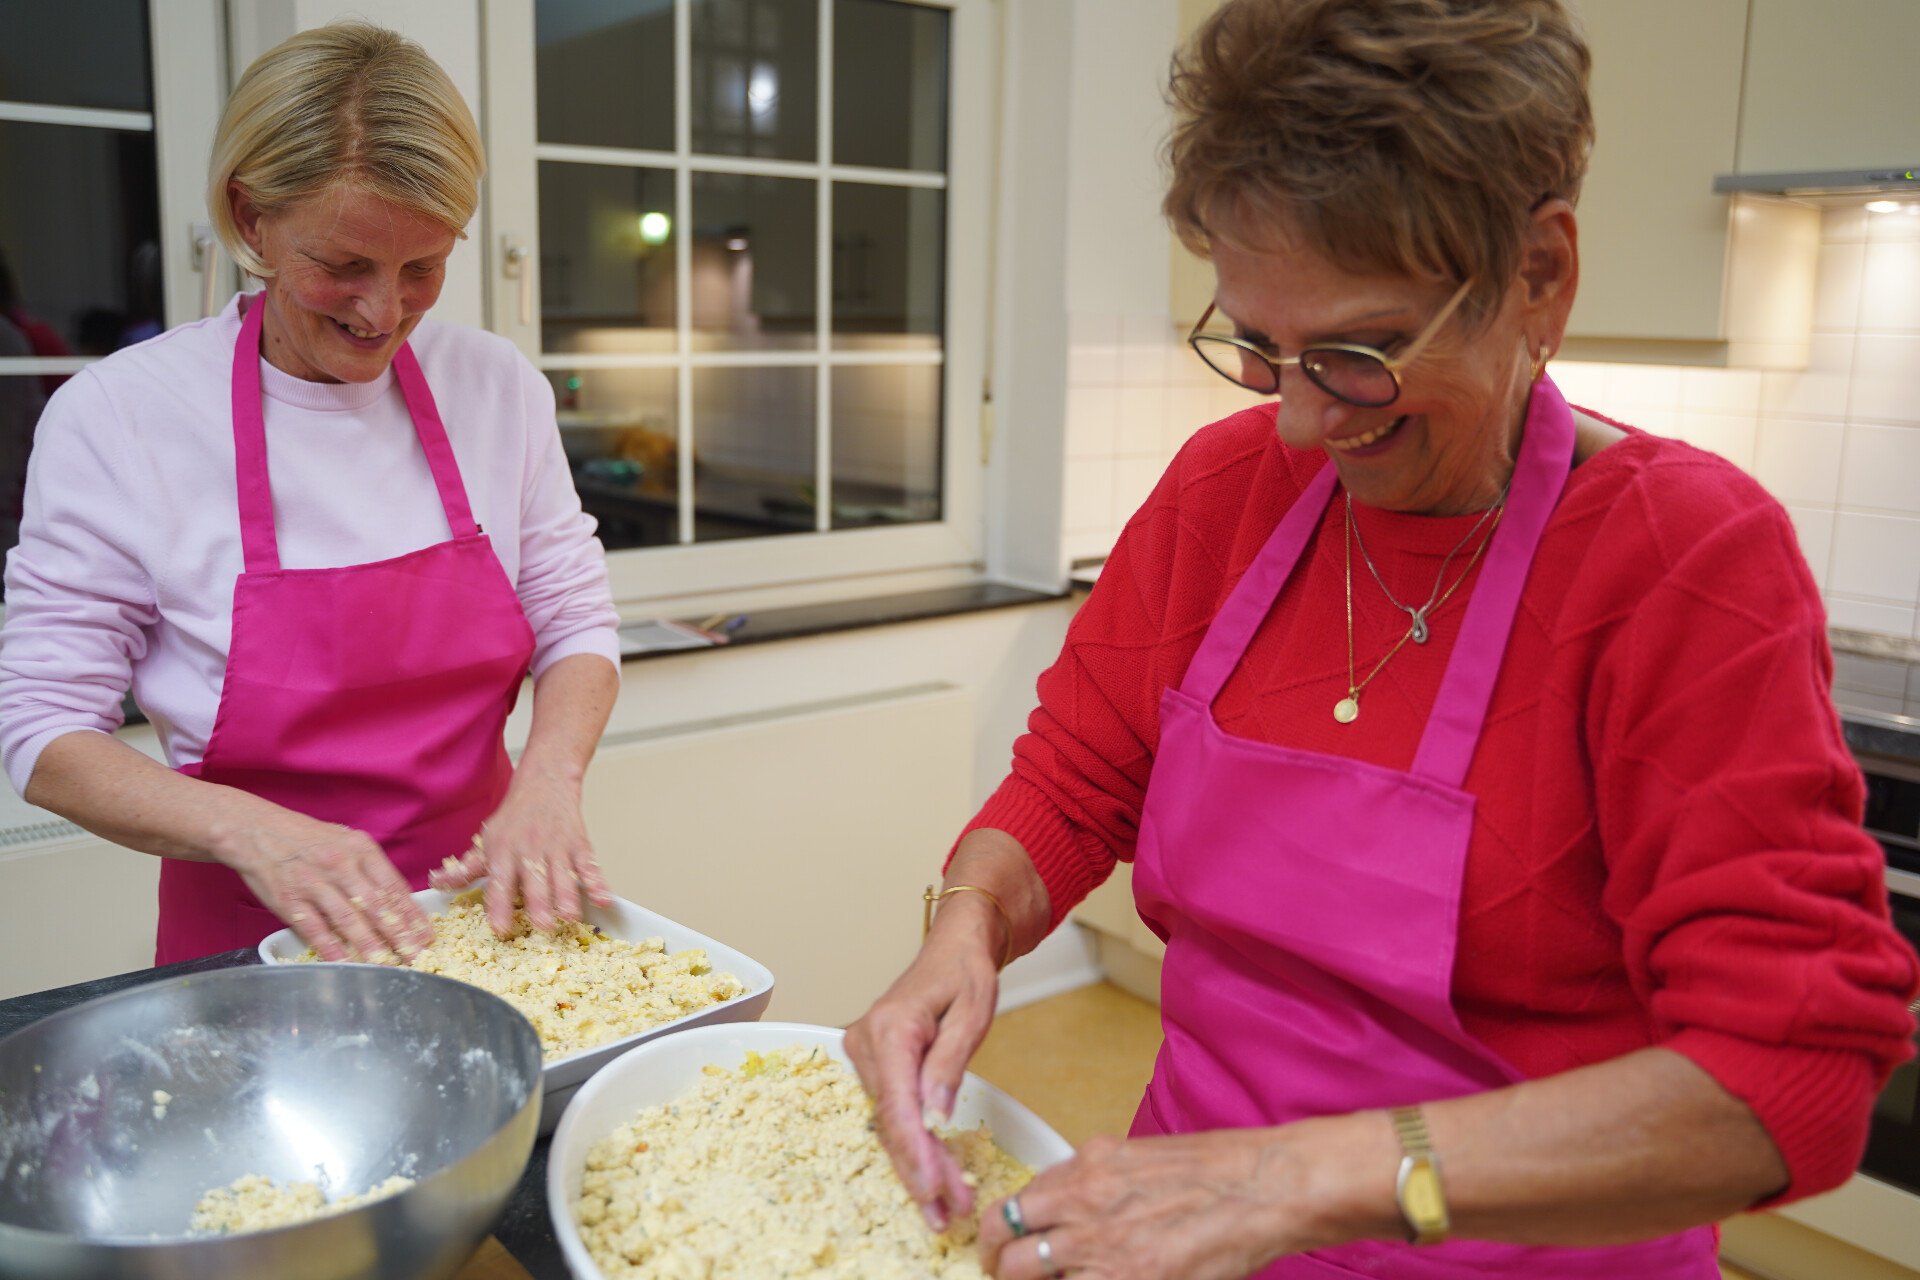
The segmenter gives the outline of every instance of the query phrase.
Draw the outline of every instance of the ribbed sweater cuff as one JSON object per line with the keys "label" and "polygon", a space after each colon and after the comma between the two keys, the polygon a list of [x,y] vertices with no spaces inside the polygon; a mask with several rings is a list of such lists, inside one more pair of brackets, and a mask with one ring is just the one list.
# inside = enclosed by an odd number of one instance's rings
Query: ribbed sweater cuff
{"label": "ribbed sweater cuff", "polygon": [[1871,1105],[1879,1083],[1875,1059],[1868,1054],[1842,1049],[1771,1045],[1704,1028],[1687,1028],[1663,1045],[1689,1058],[1750,1107],[1779,1150],[1788,1168],[1791,1183],[1782,1193],[1754,1207],[1769,1208],[1836,1188],[1854,1173],[1866,1145]]}
{"label": "ribbed sweater cuff", "polygon": [[1051,916],[1049,931],[1057,927],[1099,882],[1085,850],[1082,833],[1066,818],[1044,792],[1016,774],[1008,777],[963,831],[961,837],[976,829],[997,829],[1017,840],[1034,865],[1049,894]]}

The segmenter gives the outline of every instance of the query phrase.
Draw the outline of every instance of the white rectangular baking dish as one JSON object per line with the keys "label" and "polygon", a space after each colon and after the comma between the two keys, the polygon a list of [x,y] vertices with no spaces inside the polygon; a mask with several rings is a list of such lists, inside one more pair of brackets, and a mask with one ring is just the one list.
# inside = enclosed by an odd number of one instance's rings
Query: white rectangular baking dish
{"label": "white rectangular baking dish", "polygon": [[[588,1148],[643,1107],[670,1104],[697,1085],[707,1065],[739,1069],[748,1050],[765,1054],[797,1045],[821,1047],[834,1059],[850,1066],[840,1029],[806,1024],[772,1022],[747,1025],[709,1026],[645,1045],[627,1054],[584,1087],[558,1127],[550,1149],[547,1176],[548,1207],[555,1235],[575,1280],[605,1280],[581,1241],[575,1216]],[[970,1128],[986,1121],[998,1146],[1037,1172],[1072,1157],[1073,1147],[1034,1112],[988,1082],[968,1072],[957,1095],[952,1117],[954,1128]]]}
{"label": "white rectangular baking dish", "polygon": [[[742,995],[652,1028],[544,1063],[543,1092],[540,1134],[553,1132],[573,1095],[588,1078],[618,1056],[644,1042],[702,1025],[758,1021],[768,1006],[776,980],[771,971],[743,953],[626,899],[615,898],[612,906],[603,909],[589,904],[582,919],[613,938],[636,943],[650,937],[662,937],[669,954],[690,948],[703,948],[714,969],[734,974],[746,988]],[[267,964],[292,963],[309,948],[288,928],[272,934],[259,944],[259,956]],[[444,913],[456,895],[428,888],[411,895],[428,914]]]}

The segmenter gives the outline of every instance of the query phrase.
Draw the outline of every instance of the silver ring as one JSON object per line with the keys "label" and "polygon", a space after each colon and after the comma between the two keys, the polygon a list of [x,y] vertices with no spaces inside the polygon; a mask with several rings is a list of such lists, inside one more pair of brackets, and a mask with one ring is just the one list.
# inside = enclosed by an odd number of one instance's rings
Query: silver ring
{"label": "silver ring", "polygon": [[1064,1272],[1053,1260],[1050,1242],[1044,1234],[1038,1237],[1038,1256],[1048,1275],[1054,1280],[1063,1280]]}
{"label": "silver ring", "polygon": [[1007,1198],[1002,1204],[1002,1216],[1014,1238],[1020,1238],[1029,1233],[1016,1195]]}

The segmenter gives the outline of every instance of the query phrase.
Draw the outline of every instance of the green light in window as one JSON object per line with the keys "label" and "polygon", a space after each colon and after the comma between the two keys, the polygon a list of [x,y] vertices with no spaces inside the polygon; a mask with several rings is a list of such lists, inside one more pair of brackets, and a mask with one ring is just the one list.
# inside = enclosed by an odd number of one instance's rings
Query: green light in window
{"label": "green light in window", "polygon": [[581,378],[577,375],[572,375],[567,378],[566,386],[569,391],[578,391],[582,385]]}
{"label": "green light in window", "polygon": [[664,213],[653,211],[641,215],[638,222],[640,236],[643,242],[649,245],[661,245],[668,239],[671,231],[671,219]]}

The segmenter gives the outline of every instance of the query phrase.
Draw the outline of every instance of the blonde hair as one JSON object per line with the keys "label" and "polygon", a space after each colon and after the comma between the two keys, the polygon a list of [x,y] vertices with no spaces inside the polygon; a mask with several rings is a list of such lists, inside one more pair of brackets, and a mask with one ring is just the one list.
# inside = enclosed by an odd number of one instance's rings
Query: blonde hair
{"label": "blonde hair", "polygon": [[1447,284],[1475,281],[1464,310],[1470,325],[1488,318],[1519,266],[1520,247],[1533,210],[1552,197],[1577,200],[1594,134],[1588,91],[1591,54],[1561,0],[1232,0],[1212,15],[1174,60],[1169,96],[1179,116],[1167,149],[1173,177],[1163,208],[1184,244],[1204,256],[1215,239],[1240,248],[1260,250],[1274,231],[1292,232],[1346,270],[1403,275]]}
{"label": "blonde hair", "polygon": [[216,231],[236,263],[262,279],[273,273],[247,245],[234,218],[228,195],[229,182],[239,182],[262,213],[278,213],[339,183],[353,183],[379,198],[446,225],[460,236],[475,212],[485,161],[479,133],[469,109],[446,73],[416,42],[365,21],[342,21],[299,33],[253,61],[226,102],[214,143],[206,198]]}

